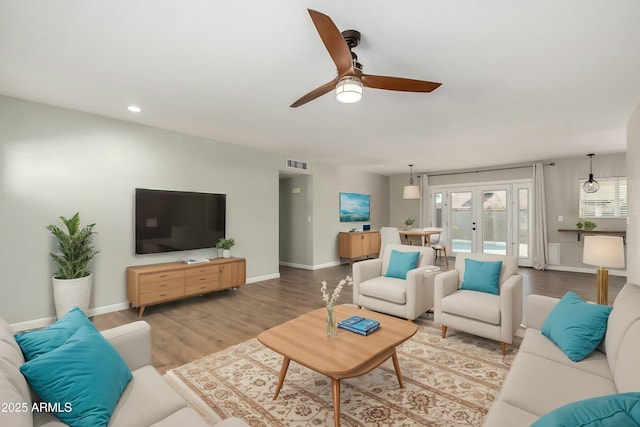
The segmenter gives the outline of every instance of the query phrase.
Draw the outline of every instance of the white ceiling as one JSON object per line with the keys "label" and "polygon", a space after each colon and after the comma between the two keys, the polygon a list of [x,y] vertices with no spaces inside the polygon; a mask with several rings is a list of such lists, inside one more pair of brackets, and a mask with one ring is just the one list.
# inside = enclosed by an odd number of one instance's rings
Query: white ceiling
{"label": "white ceiling", "polygon": [[[280,153],[293,159],[351,166],[386,175],[406,173],[411,162],[419,172],[483,167],[582,155],[625,151],[627,121],[640,98],[640,0],[346,0],[336,1],[268,0],[141,0],[119,1],[58,0],[0,0],[0,94],[41,102]],[[288,108],[297,98],[335,77],[335,68],[308,15],[307,6],[329,15],[340,29],[358,29],[362,34],[362,44],[355,50],[367,73],[441,82],[443,86],[431,93],[402,93],[365,88],[363,100],[357,104],[339,104],[331,93],[296,109]],[[140,105],[145,111],[136,115],[125,110],[130,103]]]}

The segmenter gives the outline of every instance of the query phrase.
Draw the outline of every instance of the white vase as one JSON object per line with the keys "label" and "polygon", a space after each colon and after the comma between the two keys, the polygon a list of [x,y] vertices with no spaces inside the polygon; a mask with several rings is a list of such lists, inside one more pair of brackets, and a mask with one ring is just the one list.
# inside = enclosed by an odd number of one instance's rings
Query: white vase
{"label": "white vase", "polygon": [[229,258],[231,257],[231,253],[230,249],[224,249],[223,252],[223,257],[225,258]]}
{"label": "white vase", "polygon": [[88,314],[91,292],[93,274],[77,279],[62,279],[52,278],[54,298],[57,319],[59,319],[72,309],[73,307],[77,306],[86,314]]}

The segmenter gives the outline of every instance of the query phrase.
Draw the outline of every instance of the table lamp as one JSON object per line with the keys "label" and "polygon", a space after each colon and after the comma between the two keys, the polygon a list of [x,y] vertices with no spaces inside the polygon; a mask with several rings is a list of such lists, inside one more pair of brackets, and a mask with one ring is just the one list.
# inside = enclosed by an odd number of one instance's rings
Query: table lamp
{"label": "table lamp", "polygon": [[607,268],[620,268],[625,267],[623,238],[614,236],[584,236],[583,263],[600,267],[597,269],[597,304],[608,305],[608,272]]}

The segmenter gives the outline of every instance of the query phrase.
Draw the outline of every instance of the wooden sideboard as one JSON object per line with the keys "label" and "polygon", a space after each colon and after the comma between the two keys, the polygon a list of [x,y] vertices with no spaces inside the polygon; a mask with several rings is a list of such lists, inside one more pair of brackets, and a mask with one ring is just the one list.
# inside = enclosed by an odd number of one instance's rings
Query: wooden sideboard
{"label": "wooden sideboard", "polygon": [[364,231],[360,232],[339,232],[339,258],[348,258],[351,266],[354,259],[372,256],[379,254],[381,243],[380,235],[379,231]]}
{"label": "wooden sideboard", "polygon": [[246,282],[246,260],[242,258],[216,258],[207,263],[186,264],[177,262],[126,267],[127,295],[131,307],[139,307],[140,318],[147,306],[188,297],[226,289],[239,287]]}

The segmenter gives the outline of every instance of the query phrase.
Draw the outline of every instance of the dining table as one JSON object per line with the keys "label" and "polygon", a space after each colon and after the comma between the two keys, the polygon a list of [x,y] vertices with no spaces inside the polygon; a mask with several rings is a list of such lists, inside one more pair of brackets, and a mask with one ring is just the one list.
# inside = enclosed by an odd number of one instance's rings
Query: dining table
{"label": "dining table", "polygon": [[399,229],[398,231],[401,237],[404,237],[406,244],[411,245],[413,244],[411,238],[412,237],[420,237],[422,246],[430,246],[430,237],[433,235],[438,235],[442,233],[443,229],[430,228],[425,229]]}

